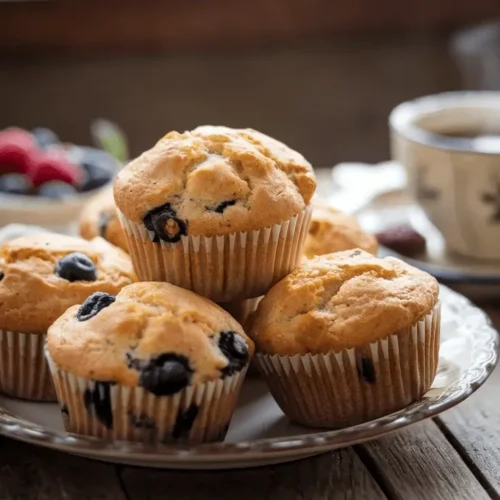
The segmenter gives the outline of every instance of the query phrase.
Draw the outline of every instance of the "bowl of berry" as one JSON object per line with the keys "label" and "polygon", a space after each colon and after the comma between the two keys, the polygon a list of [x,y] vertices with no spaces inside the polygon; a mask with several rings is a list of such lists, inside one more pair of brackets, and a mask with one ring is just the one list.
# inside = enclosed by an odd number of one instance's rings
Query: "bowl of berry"
{"label": "bowl of berry", "polygon": [[93,196],[110,185],[121,163],[105,150],[61,142],[54,132],[46,128],[37,128],[31,131],[13,127],[0,131],[0,226],[15,223],[36,225],[53,230],[69,233],[73,231],[83,205]]}

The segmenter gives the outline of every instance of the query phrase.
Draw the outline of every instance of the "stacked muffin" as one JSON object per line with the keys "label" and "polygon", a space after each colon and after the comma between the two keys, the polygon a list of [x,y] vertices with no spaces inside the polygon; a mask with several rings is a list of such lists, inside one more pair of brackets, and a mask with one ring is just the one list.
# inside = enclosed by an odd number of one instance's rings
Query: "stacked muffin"
{"label": "stacked muffin", "polygon": [[[314,427],[336,427],[350,425],[395,411],[416,400],[428,390],[436,372],[439,343],[439,307],[437,282],[431,277],[395,259],[378,259],[376,239],[364,233],[355,220],[318,202],[311,203],[316,185],[312,167],[298,152],[254,130],[207,126],[183,133],[172,132],[122,170],[115,181],[114,200],[108,191],[92,202],[82,216],[80,232],[89,241],[55,236],[5,245],[0,256],[0,295],[5,311],[1,334],[27,349],[20,357],[18,348],[6,348],[2,355],[17,364],[20,383],[0,374],[0,390],[22,397],[49,399],[54,395],[41,354],[45,332],[47,336],[45,355],[68,431],[106,438],[166,443],[183,441],[194,443],[223,440],[256,345],[255,363],[283,411],[296,422]],[[21,313],[16,311],[29,288],[33,298]],[[130,257],[95,235],[101,236],[129,252]],[[41,388],[29,384],[41,373]],[[16,340],[23,334],[35,341]],[[136,284],[131,265],[140,280]],[[248,322],[245,317],[257,308]]]}
{"label": "stacked muffin", "polygon": [[262,295],[298,264],[310,219],[310,202],[316,187],[314,174],[310,164],[299,154],[284,145],[256,131],[206,126],[181,134],[173,131],[120,172],[114,186],[115,199],[128,242],[129,252],[138,276],[144,281],[165,281],[193,291],[217,302],[227,302]]}

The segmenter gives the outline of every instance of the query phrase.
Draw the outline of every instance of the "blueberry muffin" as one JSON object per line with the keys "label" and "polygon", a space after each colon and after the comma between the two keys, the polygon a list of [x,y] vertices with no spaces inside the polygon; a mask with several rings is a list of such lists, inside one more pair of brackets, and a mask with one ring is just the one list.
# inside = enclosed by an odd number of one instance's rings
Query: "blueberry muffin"
{"label": "blueberry muffin", "polygon": [[91,199],[84,208],[81,213],[79,229],[80,235],[85,239],[90,240],[98,236],[102,237],[114,245],[127,252],[127,242],[122,228],[119,222],[112,189],[106,189]]}
{"label": "blueberry muffin", "polygon": [[47,343],[47,353],[67,431],[112,439],[166,443],[183,441],[194,443],[222,440],[225,436],[253,349],[253,344],[241,327],[230,315],[206,298],[167,283],[153,283],[143,282],[124,287],[117,296],[100,292],[91,295],[82,305],[72,307],[49,328]]}
{"label": "blueberry muffin", "polygon": [[43,353],[46,332],[50,325],[70,306],[82,303],[88,296],[97,291],[115,294],[124,286],[136,280],[129,256],[99,237],[91,241],[55,234],[45,233],[22,237],[4,243],[0,248],[0,392],[11,396],[35,400],[55,400],[55,395],[50,375],[47,369]]}
{"label": "blueberry muffin", "polygon": [[309,204],[316,187],[313,170],[303,156],[277,141],[255,130],[205,126],[185,133],[172,132],[163,137],[155,146],[127,165],[117,176],[114,187],[114,196],[126,234],[130,253],[139,278],[146,281],[166,281],[201,294],[217,302],[227,302],[261,295],[298,264],[310,216]]}
{"label": "blueberry muffin", "polygon": [[378,248],[378,244],[376,238],[363,230],[355,218],[349,215],[330,207],[325,202],[314,199],[312,215],[308,233],[304,245],[304,255],[309,258],[320,255],[358,248],[372,254],[377,254]]}
{"label": "blueberry muffin", "polygon": [[335,428],[353,425],[391,413],[421,399],[429,389],[435,376],[438,360],[440,323],[439,286],[433,277],[395,258],[378,258],[359,250],[324,255],[308,260],[272,288],[260,303],[252,319],[250,334],[256,345],[256,362],[273,395],[284,412],[293,420],[306,426]]}

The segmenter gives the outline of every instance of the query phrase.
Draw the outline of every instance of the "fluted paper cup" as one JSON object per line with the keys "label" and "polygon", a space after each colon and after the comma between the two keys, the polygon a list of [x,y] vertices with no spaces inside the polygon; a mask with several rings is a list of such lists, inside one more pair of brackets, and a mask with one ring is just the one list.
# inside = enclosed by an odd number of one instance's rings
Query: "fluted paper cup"
{"label": "fluted paper cup", "polygon": [[278,281],[293,270],[300,262],[304,242],[308,229],[312,210],[308,206],[303,212],[282,223],[258,230],[243,232],[237,232],[221,236],[182,236],[178,243],[153,242],[150,234],[144,225],[132,222],[119,212],[120,221],[127,237],[130,255],[136,272],[141,281],[163,281],[191,290],[216,302],[228,302],[263,295]]}
{"label": "fluted paper cup", "polygon": [[283,411],[291,420],[306,426],[324,428],[342,428],[378,418],[401,409],[421,399],[430,388],[435,376],[438,364],[440,329],[440,307],[438,303],[431,312],[407,329],[362,347],[324,354],[287,356],[256,354],[256,363],[272,394]]}
{"label": "fluted paper cup", "polygon": [[227,303],[219,303],[218,305],[220,306],[233,316],[233,318],[241,324],[246,331],[247,323],[249,319],[253,312],[255,312],[260,301],[262,300],[263,296],[254,298],[246,299],[239,301],[235,301]]}
{"label": "fluted paper cup", "polygon": [[157,396],[140,387],[129,387],[108,382],[100,382],[80,377],[59,368],[51,360],[47,354],[63,418],[65,429],[69,432],[113,440],[123,440],[156,443],[184,443],[195,444],[224,440],[237,400],[245,374],[246,369],[224,379],[187,387],[174,395],[166,396]]}
{"label": "fluted paper cup", "polygon": [[35,401],[56,401],[55,390],[47,363],[44,356],[45,334],[38,334],[24,333],[6,330],[0,330],[0,392],[11,397]]}

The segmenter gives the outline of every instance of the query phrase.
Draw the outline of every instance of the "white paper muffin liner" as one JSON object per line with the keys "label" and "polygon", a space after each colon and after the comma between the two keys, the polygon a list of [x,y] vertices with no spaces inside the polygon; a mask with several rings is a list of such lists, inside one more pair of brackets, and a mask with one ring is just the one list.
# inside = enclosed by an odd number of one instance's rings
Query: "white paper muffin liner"
{"label": "white paper muffin liner", "polygon": [[128,240],[129,251],[136,273],[141,281],[163,281],[191,290],[216,302],[228,302],[263,295],[278,281],[293,270],[300,262],[304,241],[308,230],[311,214],[310,205],[301,213],[282,223],[258,230],[232,233],[227,235],[210,237],[183,235],[178,243],[169,243],[162,241],[154,243],[149,232],[143,224],[138,224],[131,221],[118,211],[120,220]]}
{"label": "white paper muffin liner", "polygon": [[0,392],[12,397],[36,401],[56,401],[56,395],[51,375],[44,355],[45,335],[25,333],[5,330],[0,330]]}
{"label": "white paper muffin liner", "polygon": [[69,432],[113,440],[123,440],[156,443],[186,443],[195,444],[224,440],[238,397],[245,374],[246,368],[224,379],[188,387],[175,394],[167,396],[157,396],[140,387],[130,387],[106,382],[102,383],[79,377],[56,366],[47,353],[47,357],[55,384],[58,400],[61,407],[65,429]]}
{"label": "white paper muffin liner", "polygon": [[236,319],[243,327],[246,330],[247,323],[252,313],[256,311],[258,305],[263,298],[263,296],[254,298],[246,299],[239,301],[235,301],[227,303],[219,303],[218,305],[224,309]]}
{"label": "white paper muffin liner", "polygon": [[287,356],[256,354],[256,363],[272,394],[283,411],[290,419],[304,426],[330,428],[342,428],[375,419],[401,409],[422,398],[431,386],[436,373],[439,354],[440,320],[440,303],[433,310],[411,327],[365,346],[324,354]]}

